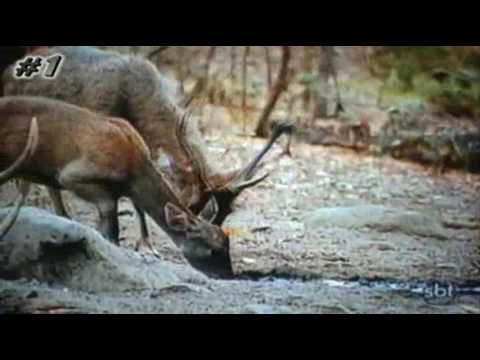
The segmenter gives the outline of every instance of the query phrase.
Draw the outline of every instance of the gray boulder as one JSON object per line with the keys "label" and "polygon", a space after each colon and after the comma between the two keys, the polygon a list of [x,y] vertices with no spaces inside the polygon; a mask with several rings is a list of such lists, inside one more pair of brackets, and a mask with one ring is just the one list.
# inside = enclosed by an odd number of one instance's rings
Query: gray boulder
{"label": "gray boulder", "polygon": [[384,206],[374,205],[363,205],[359,206],[326,208],[319,209],[308,215],[304,218],[305,228],[308,233],[323,228],[334,227],[348,229],[355,229],[368,228],[378,232],[393,232],[402,233],[413,236],[417,236],[440,239],[441,240],[447,239],[447,234],[439,218],[431,214],[405,209],[392,208]]}
{"label": "gray boulder", "polygon": [[[59,217],[41,209],[24,207],[21,211],[16,223],[0,243],[0,277],[11,280],[20,278],[33,279],[64,287],[89,291],[120,291],[140,289],[156,289],[181,284],[194,284],[203,285],[208,278],[186,265],[167,263],[154,258],[146,258],[128,249],[120,248],[107,241],[94,229],[67,219]],[[12,210],[7,208],[0,210],[0,221]]]}

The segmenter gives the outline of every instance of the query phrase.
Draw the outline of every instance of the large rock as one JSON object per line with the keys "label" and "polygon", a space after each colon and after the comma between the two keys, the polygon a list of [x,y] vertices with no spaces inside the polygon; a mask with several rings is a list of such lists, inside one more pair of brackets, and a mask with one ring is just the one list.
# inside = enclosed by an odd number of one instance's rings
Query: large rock
{"label": "large rock", "polygon": [[[90,291],[121,291],[138,289],[161,288],[182,283],[205,284],[207,278],[202,274],[185,265],[168,263],[152,258],[147,260],[131,250],[120,248],[107,241],[94,229],[72,221],[55,216],[44,210],[24,207],[21,211],[18,219],[13,227],[0,243],[0,277],[10,279],[28,278],[74,289]],[[0,222],[11,209],[0,209]]]}
{"label": "large rock", "polygon": [[413,210],[393,208],[377,205],[362,205],[360,206],[325,208],[319,209],[308,215],[304,219],[305,227],[307,232],[314,232],[318,229],[333,227],[348,229],[356,229],[369,228],[375,231],[382,232],[394,232],[401,233],[412,236],[419,236],[440,239],[440,240],[447,239],[444,228],[440,220],[432,214],[418,212]]}

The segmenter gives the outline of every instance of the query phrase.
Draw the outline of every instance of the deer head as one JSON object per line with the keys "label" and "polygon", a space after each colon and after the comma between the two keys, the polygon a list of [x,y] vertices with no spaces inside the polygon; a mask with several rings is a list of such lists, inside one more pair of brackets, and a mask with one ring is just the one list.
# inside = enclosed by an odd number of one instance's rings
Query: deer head
{"label": "deer head", "polygon": [[[278,121],[273,124],[270,138],[268,142],[262,149],[247,165],[240,169],[223,176],[210,175],[203,159],[198,157],[198,152],[194,151],[182,135],[177,135],[181,145],[187,153],[193,164],[205,189],[205,196],[196,203],[191,205],[192,210],[199,212],[212,219],[212,223],[218,225],[222,225],[227,216],[233,211],[232,206],[234,201],[245,189],[253,187],[263,181],[269,176],[268,172],[262,175],[255,177],[259,169],[260,162],[268,152],[279,137],[283,134],[291,134],[294,129],[293,122],[286,121]],[[217,204],[217,210],[214,215],[211,211],[212,207],[207,202],[215,197]],[[184,119],[178,128],[181,133],[186,125]]]}
{"label": "deer head", "polygon": [[208,202],[203,211],[196,217],[171,203],[167,203],[164,209],[165,215],[165,221],[169,229],[169,233],[174,241],[182,250],[187,257],[196,257],[208,255],[213,251],[211,250],[228,254],[229,248],[229,240],[226,234],[218,226],[211,224],[218,212],[218,204],[215,198],[211,198]]}

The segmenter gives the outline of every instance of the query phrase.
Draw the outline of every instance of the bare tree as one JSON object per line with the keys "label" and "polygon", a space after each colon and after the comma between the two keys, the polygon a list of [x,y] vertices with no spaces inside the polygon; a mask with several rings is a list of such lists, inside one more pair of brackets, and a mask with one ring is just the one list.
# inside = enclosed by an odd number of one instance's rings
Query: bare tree
{"label": "bare tree", "polygon": [[267,102],[262,112],[256,128],[255,135],[258,137],[267,137],[268,127],[268,121],[273,110],[281,94],[287,89],[288,85],[288,69],[291,56],[291,51],[289,46],[282,46],[282,57],[281,64],[277,78],[275,83],[271,89],[269,95]]}
{"label": "bare tree", "polygon": [[230,81],[232,85],[235,79],[236,60],[237,58],[236,47],[234,46],[230,46]]}
{"label": "bare tree", "polygon": [[272,65],[271,58],[270,49],[268,46],[264,46],[265,56],[267,81],[268,90],[270,90],[272,85]]}
{"label": "bare tree", "polygon": [[314,87],[314,104],[313,119],[318,118],[323,118],[328,117],[328,99],[327,95],[328,83],[329,78],[332,77],[334,81],[336,101],[336,107],[334,116],[337,116],[339,112],[345,111],[340,96],[339,85],[338,87],[337,71],[335,65],[335,50],[333,46],[319,46],[320,51],[318,72]]}
{"label": "bare tree", "polygon": [[241,107],[242,105],[243,119],[243,131],[245,134],[246,130],[245,113],[246,112],[247,102],[246,90],[247,86],[247,62],[250,51],[250,46],[246,46],[244,50],[242,62],[242,102]]}
{"label": "bare tree", "polygon": [[[304,46],[303,48],[304,52],[303,61],[303,73],[306,75],[311,75],[313,72],[313,57],[314,53],[312,47]],[[306,112],[310,110],[311,100],[312,96],[311,89],[311,82],[307,80],[304,92],[302,97],[303,101],[303,108]]]}
{"label": "bare tree", "polygon": [[318,69],[315,81],[313,85],[314,108],[313,109],[313,119],[318,118],[323,118],[327,117],[328,111],[328,100],[326,95],[327,85],[328,87],[329,70],[328,63],[323,51],[323,47],[318,47],[319,52],[319,56],[318,58],[319,62]]}
{"label": "bare tree", "polygon": [[[187,107],[191,104],[194,99],[206,90],[208,92],[208,85],[210,70],[211,63],[213,60],[216,50],[217,46],[211,46],[208,50],[204,67],[202,75],[197,79],[193,88],[189,93],[184,95],[182,100],[180,103],[183,107]],[[183,88],[184,77],[180,76],[181,86]],[[178,64],[183,63],[183,61],[178,61]],[[179,64],[180,68],[183,66]],[[183,56],[179,57],[183,59]]]}
{"label": "bare tree", "polygon": [[337,116],[339,113],[344,111],[344,108],[341,99],[339,86],[338,81],[338,77],[335,58],[335,46],[322,46],[325,58],[326,58],[326,64],[328,68],[329,75],[333,77],[335,89],[336,105],[335,112],[334,116]]}
{"label": "bare tree", "polygon": [[178,46],[176,50],[176,56],[178,60],[177,60],[175,64],[176,66],[176,70],[178,75],[178,79],[180,83],[180,94],[183,95],[185,94],[185,86],[184,88],[185,81],[188,75],[188,71],[185,71],[186,66],[188,69],[188,64],[185,64],[184,59],[186,59],[184,47],[180,46]]}
{"label": "bare tree", "polygon": [[208,51],[207,54],[205,66],[204,71],[204,75],[203,75],[205,90],[206,88],[208,92],[208,85],[209,75],[211,64],[212,61],[215,55],[216,49],[218,47],[214,46],[210,46]]}

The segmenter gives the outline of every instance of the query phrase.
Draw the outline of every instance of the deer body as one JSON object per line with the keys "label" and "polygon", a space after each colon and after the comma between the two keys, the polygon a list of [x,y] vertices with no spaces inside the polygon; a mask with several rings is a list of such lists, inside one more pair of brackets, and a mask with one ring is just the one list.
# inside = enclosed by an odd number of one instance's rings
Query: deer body
{"label": "deer body", "polygon": [[154,168],[149,149],[135,129],[126,121],[116,118],[106,117],[76,106],[55,100],[37,97],[6,97],[0,99],[0,171],[9,167],[22,152],[31,127],[32,117],[38,124],[38,144],[33,154],[16,168],[12,175],[4,176],[0,173],[0,184],[14,177],[41,184],[60,190],[69,190],[85,200],[95,204],[100,216],[100,232],[112,241],[117,242],[119,234],[117,208],[118,199],[123,196],[130,198],[137,208],[148,213],[152,218],[178,245],[186,250],[205,249],[225,250],[228,246],[228,239],[219,227],[211,224],[195,215],[184,206],[164,176]]}
{"label": "deer body", "polygon": [[[253,186],[266,177],[253,179],[259,161],[267,151],[262,151],[244,168],[226,172],[214,168],[214,164],[208,160],[206,149],[195,122],[187,116],[187,112],[176,105],[168,93],[168,86],[153,64],[142,58],[104,51],[89,47],[41,47],[32,51],[29,55],[48,56],[60,53],[66,56],[63,65],[55,79],[44,79],[40,76],[29,79],[16,79],[13,75],[13,66],[6,69],[2,76],[3,91],[4,95],[26,95],[53,98],[87,108],[105,115],[124,118],[139,132],[163,173],[178,191],[181,202],[197,214],[201,212],[212,197],[216,198],[220,208],[214,223],[220,226],[230,212],[233,201],[245,188]],[[284,130],[279,128],[273,135],[266,147],[268,150]],[[55,201],[57,212],[64,212],[63,205]],[[53,198],[59,199],[59,195],[53,192]]]}

